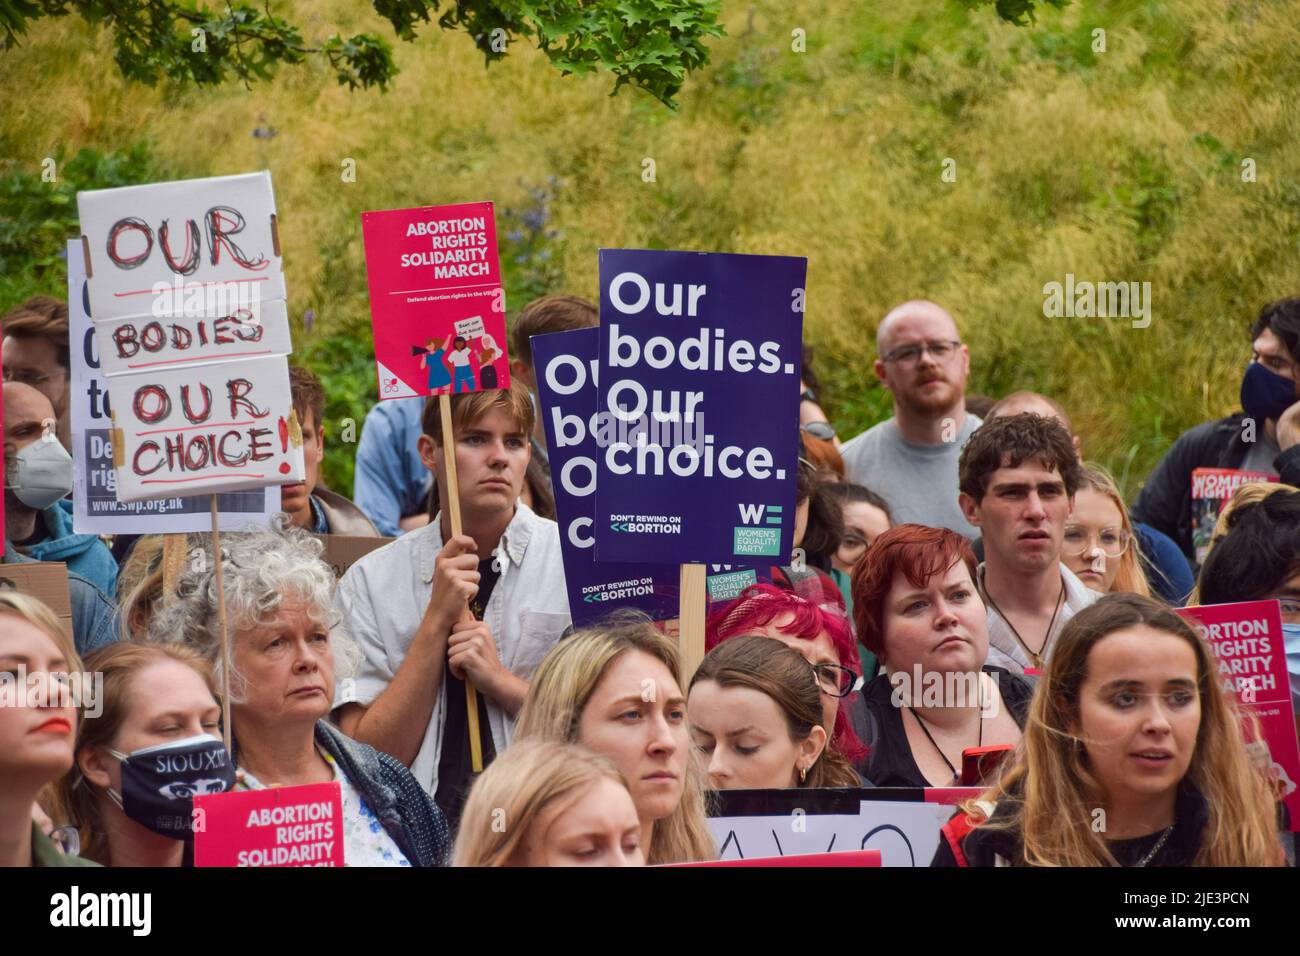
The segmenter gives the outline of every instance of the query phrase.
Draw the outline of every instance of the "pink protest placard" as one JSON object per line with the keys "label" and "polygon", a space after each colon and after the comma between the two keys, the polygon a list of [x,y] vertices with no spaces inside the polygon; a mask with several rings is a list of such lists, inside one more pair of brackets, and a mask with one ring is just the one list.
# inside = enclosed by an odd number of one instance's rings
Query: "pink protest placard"
{"label": "pink protest placard", "polygon": [[1221,685],[1225,691],[1235,693],[1240,709],[1256,716],[1260,726],[1261,740],[1253,740],[1247,727],[1248,748],[1260,763],[1268,766],[1279,798],[1288,807],[1291,830],[1300,830],[1300,756],[1284,651],[1280,606],[1278,600],[1268,600],[1183,608],[1177,611],[1196,627],[1209,644],[1218,662]]}
{"label": "pink protest placard", "polygon": [[344,866],[341,789],[338,782],[237,791],[194,798],[195,818],[195,867],[267,867]]}
{"label": "pink protest placard", "polygon": [[504,295],[498,258],[493,204],[474,203],[367,212],[361,214],[380,399],[449,394],[509,387]]}

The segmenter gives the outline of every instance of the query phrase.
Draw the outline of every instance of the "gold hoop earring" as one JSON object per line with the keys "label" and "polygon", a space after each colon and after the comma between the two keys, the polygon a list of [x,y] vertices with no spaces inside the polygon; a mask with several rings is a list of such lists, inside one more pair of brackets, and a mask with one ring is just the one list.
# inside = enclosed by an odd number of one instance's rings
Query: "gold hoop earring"
{"label": "gold hoop earring", "polygon": [[799,772],[800,774],[800,783],[802,784],[806,782],[807,772],[807,768],[801,768]]}

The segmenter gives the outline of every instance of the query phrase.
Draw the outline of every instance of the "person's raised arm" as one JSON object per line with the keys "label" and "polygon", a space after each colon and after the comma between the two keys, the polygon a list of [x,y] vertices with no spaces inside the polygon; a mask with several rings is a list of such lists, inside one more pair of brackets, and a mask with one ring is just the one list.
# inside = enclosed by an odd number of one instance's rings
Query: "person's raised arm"
{"label": "person's raised arm", "polygon": [[479,580],[477,548],[472,538],[461,535],[452,538],[444,545],[436,560],[430,602],[402,661],[388,686],[376,696],[368,708],[350,704],[340,713],[340,727],[351,736],[395,757],[410,767],[418,753],[443,682],[449,634],[478,590]]}

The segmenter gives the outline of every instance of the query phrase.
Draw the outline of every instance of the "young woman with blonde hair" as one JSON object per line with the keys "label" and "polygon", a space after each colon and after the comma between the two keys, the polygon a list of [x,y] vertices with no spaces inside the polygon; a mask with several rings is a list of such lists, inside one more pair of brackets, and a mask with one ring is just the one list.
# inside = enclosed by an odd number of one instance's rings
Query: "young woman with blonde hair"
{"label": "young woman with blonde hair", "polygon": [[1074,616],[1063,630],[1032,703],[1029,721],[1013,765],[980,800],[970,802],[945,826],[933,866],[1274,866],[1282,863],[1274,800],[1268,782],[1248,756],[1236,707],[1220,687],[1217,665],[1208,647],[1184,619],[1155,600],[1130,594],[1111,594]]}
{"label": "young woman with blonde hair", "polygon": [[573,744],[539,738],[514,742],[476,781],[464,807],[452,865],[462,867],[643,866],[640,820],[623,776],[609,759]]}
{"label": "young woman with blonde hair", "polygon": [[78,856],[64,855],[33,819],[33,805],[49,786],[73,766],[75,737],[79,715],[75,690],[87,691],[87,685],[75,686],[85,672],[71,638],[63,631],[52,611],[37,599],[12,591],[0,592],[0,668],[6,701],[0,708],[0,867],[96,866]]}
{"label": "young woman with blonde hair", "polygon": [[1101,593],[1126,592],[1149,597],[1151,592],[1142,564],[1140,548],[1127,508],[1112,477],[1100,466],[1085,463],[1082,467],[1074,504],[1065,528],[1060,559],[1088,588]]}
{"label": "young woman with blonde hair", "polygon": [[716,848],[706,822],[702,772],[692,755],[686,720],[686,703],[681,688],[681,669],[676,646],[644,619],[627,619],[578,632],[555,646],[535,671],[516,729],[515,739],[541,737],[581,744],[613,761],[627,781],[643,830],[641,844],[648,864],[704,861],[716,857]]}

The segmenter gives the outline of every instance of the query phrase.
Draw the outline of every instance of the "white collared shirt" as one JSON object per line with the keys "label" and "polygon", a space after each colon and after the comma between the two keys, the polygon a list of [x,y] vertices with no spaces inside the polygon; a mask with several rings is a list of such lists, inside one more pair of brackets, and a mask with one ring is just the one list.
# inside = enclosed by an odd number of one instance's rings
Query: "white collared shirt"
{"label": "white collared shirt", "polygon": [[[426,526],[409,533],[359,559],[341,578],[335,603],[349,636],[362,654],[353,683],[336,689],[335,707],[352,700],[368,707],[391,682],[407,651],[430,600],[435,560],[442,546],[439,517]],[[503,666],[524,681],[530,681],[535,669],[571,623],[557,524],[538,516],[519,501],[514,516],[501,538],[498,560],[504,564],[484,612]],[[411,772],[430,794],[435,793],[445,717],[446,681],[441,687]],[[486,703],[495,752],[502,753],[513,737],[514,720],[489,698]]]}
{"label": "white collared shirt", "polygon": [[[980,593],[986,607],[989,648],[986,665],[1000,667],[1016,674],[1023,674],[1025,669],[1033,666],[1029,655],[1017,639],[1010,625],[988,598],[984,586],[985,563],[981,563],[976,571]],[[1040,654],[1044,663],[1048,660],[1058,636],[1067,621],[1082,609],[1096,602],[1103,595],[1088,588],[1063,564],[1059,564],[1061,577],[1065,587],[1065,599]]]}

